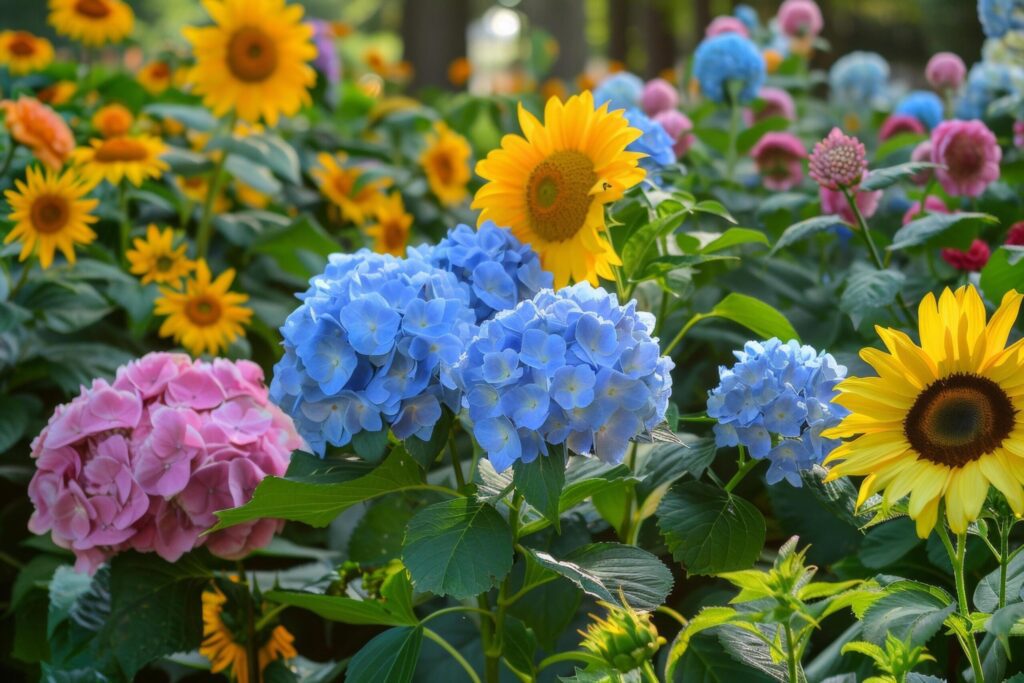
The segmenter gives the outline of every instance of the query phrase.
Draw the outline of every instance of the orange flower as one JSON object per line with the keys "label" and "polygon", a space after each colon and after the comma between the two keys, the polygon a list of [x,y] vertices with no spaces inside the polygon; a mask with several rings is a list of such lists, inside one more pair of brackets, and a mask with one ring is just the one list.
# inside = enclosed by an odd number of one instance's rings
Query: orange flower
{"label": "orange flower", "polygon": [[33,98],[23,97],[16,101],[7,100],[0,102],[0,108],[5,114],[5,123],[11,135],[17,142],[30,148],[38,159],[50,169],[59,170],[70,155],[75,145],[73,135],[63,118],[52,109]]}
{"label": "orange flower", "polygon": [[36,93],[36,97],[42,102],[54,107],[58,107],[70,101],[74,95],[77,89],[75,82],[66,80],[54,83],[41,89]]}
{"label": "orange flower", "polygon": [[777,72],[781,64],[784,59],[781,53],[774,49],[768,48],[763,51],[762,55],[765,61],[767,73],[772,74]]}
{"label": "orange flower", "polygon": [[104,138],[121,137],[129,133],[134,122],[134,117],[130,110],[120,104],[114,103],[101,107],[92,118],[92,124]]}
{"label": "orange flower", "polygon": [[563,100],[567,97],[567,92],[565,84],[559,78],[549,78],[542,83],[540,88],[541,96],[544,102],[553,97]]}
{"label": "orange flower", "polygon": [[461,87],[466,84],[472,72],[472,65],[466,57],[458,57],[449,64],[447,75],[451,84],[456,87]]}

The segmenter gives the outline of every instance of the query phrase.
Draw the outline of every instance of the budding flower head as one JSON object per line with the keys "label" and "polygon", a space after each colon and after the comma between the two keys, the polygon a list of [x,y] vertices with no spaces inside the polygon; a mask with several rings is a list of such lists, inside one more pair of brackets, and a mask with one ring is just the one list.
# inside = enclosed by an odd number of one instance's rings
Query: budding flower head
{"label": "budding flower head", "polygon": [[666,640],[658,634],[649,614],[637,612],[629,608],[623,609],[616,605],[605,602],[599,602],[608,611],[605,618],[590,615],[593,620],[589,625],[586,633],[579,632],[585,637],[580,646],[602,659],[617,671],[624,673],[634,670],[651,660]]}
{"label": "budding flower head", "polygon": [[865,147],[858,139],[846,135],[838,128],[834,128],[826,138],[816,144],[810,158],[809,167],[809,174],[820,186],[835,191],[845,188],[852,189],[858,187],[867,168],[866,153]]}

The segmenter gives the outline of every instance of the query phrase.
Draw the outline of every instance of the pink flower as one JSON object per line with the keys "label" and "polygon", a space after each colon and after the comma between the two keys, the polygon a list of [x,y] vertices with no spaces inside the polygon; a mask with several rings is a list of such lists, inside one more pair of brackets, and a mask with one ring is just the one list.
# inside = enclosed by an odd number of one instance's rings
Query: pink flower
{"label": "pink flower", "polygon": [[948,264],[959,270],[967,272],[978,272],[987,264],[991,254],[989,246],[983,241],[975,238],[967,251],[950,248],[941,249],[941,256]]}
{"label": "pink flower", "polygon": [[1006,236],[1005,244],[1009,246],[1024,246],[1024,221],[1020,221],[1010,226]]}
{"label": "pink flower", "polygon": [[1024,119],[1019,121],[1015,121],[1013,127],[1013,133],[1014,145],[1018,148],[1024,148]]}
{"label": "pink flower", "polygon": [[809,167],[809,175],[822,187],[831,190],[838,190],[842,187],[853,188],[858,186],[867,169],[866,152],[864,145],[858,139],[845,135],[839,128],[833,128],[829,135],[815,145],[810,158]]}
{"label": "pink flower", "polygon": [[903,114],[893,114],[886,118],[881,127],[879,133],[879,139],[883,141],[902,133],[922,134],[926,133],[925,127],[916,117]]}
{"label": "pink flower", "polygon": [[[837,215],[850,224],[856,225],[856,218],[842,191],[834,190],[822,186],[818,189],[822,208],[822,213],[828,215]],[[882,189],[877,191],[858,191],[855,195],[855,202],[863,217],[867,219],[873,216],[877,210],[883,193]]]}
{"label": "pink flower", "polygon": [[662,125],[671,138],[675,140],[673,147],[677,157],[684,155],[691,147],[695,139],[691,132],[694,128],[691,120],[684,114],[676,110],[668,110],[655,115],[653,119]]}
{"label": "pink flower", "polygon": [[[934,196],[928,196],[925,201],[925,206],[928,213],[941,213],[948,214],[950,211],[942,200]],[[902,224],[905,225],[915,219],[921,212],[921,203],[917,202],[910,207],[905,213],[902,219]]]}
{"label": "pink flower", "polygon": [[765,187],[772,190],[785,191],[799,184],[803,178],[803,160],[808,155],[802,143],[794,134],[784,132],[768,132],[761,138],[751,151]]}
{"label": "pink flower", "polygon": [[676,88],[663,78],[655,78],[645,84],[641,97],[641,107],[647,115],[652,117],[664,111],[675,110],[679,104],[679,94]]}
{"label": "pink flower", "polygon": [[745,38],[749,38],[749,32],[745,24],[740,20],[732,16],[724,15],[714,18],[705,30],[705,37],[709,38],[726,33],[737,33]]}
{"label": "pink flower", "polygon": [[981,121],[975,120],[968,121],[952,120],[941,123],[932,131],[932,161],[940,166],[936,171],[936,177],[948,195],[975,197],[981,194],[989,184],[998,179],[1000,175],[1001,150],[994,135]]}
{"label": "pink flower", "polygon": [[[930,139],[923,141],[916,146],[911,154],[911,161],[916,162],[931,162],[932,158],[932,144]],[[913,183],[920,186],[926,185],[933,177],[933,169],[926,169],[914,175],[910,178]]]}
{"label": "pink flower", "polygon": [[963,84],[967,71],[965,63],[958,55],[950,52],[939,52],[932,56],[928,62],[925,71],[925,75],[929,84],[937,90],[956,90]]}
{"label": "pink flower", "polygon": [[780,117],[792,121],[796,121],[796,108],[792,96],[785,90],[773,87],[762,87],[758,93],[758,98],[763,102],[763,106],[754,116],[754,122],[774,117]]}
{"label": "pink flower", "polygon": [[821,33],[824,23],[820,8],[813,0],[785,0],[779,8],[777,15],[779,27],[786,36],[791,38],[816,37]]}

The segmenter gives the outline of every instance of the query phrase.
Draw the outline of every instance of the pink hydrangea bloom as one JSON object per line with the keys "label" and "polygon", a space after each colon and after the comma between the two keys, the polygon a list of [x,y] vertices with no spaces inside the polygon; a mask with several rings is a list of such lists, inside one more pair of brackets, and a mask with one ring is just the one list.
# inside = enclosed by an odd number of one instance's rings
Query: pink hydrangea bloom
{"label": "pink hydrangea bloom", "polygon": [[1009,246],[1024,246],[1024,221],[1019,221],[1010,226],[1006,235],[1005,244]]}
{"label": "pink hydrangea bloom", "polygon": [[927,64],[925,71],[926,78],[930,85],[937,90],[956,90],[963,84],[967,71],[965,63],[958,55],[950,52],[939,52],[932,56]]}
{"label": "pink hydrangea bloom", "polygon": [[867,169],[866,152],[864,145],[857,139],[846,135],[838,128],[833,128],[827,137],[816,144],[811,155],[809,165],[809,175],[822,187],[831,190],[838,190],[842,187],[855,188],[860,182]]}
{"label": "pink hydrangea bloom", "polygon": [[785,191],[799,184],[803,178],[803,160],[807,155],[804,145],[795,135],[785,132],[768,132],[761,138],[751,151],[765,187],[772,190]]}
{"label": "pink hydrangea bloom", "polygon": [[941,256],[948,264],[959,270],[967,272],[978,272],[987,264],[991,254],[989,246],[983,240],[975,239],[967,251],[950,248],[941,249]]}
{"label": "pink hydrangea bloom", "polygon": [[726,33],[737,33],[745,38],[749,38],[749,32],[746,26],[742,21],[735,17],[726,15],[722,15],[714,18],[707,27],[704,35],[709,38]]}
{"label": "pink hydrangea bloom", "polygon": [[[945,203],[937,197],[933,196],[928,196],[924,203],[928,213],[950,213]],[[902,218],[902,224],[905,225],[915,219],[921,212],[921,202],[916,202],[905,212]]]}
{"label": "pink hydrangea bloom", "polygon": [[[930,139],[923,141],[916,146],[911,154],[911,161],[916,162],[931,162],[932,158],[932,144]],[[927,169],[914,175],[910,178],[913,183],[920,186],[924,186],[931,180],[933,173],[933,169]]]}
{"label": "pink hydrangea bloom", "polygon": [[900,134],[908,133],[917,134],[922,134],[926,133],[925,127],[916,117],[903,114],[893,114],[886,118],[881,127],[879,133],[879,139],[883,141]]}
{"label": "pink hydrangea bloom", "polygon": [[36,534],[50,533],[56,544],[74,551],[78,570],[92,572],[110,556],[128,549],[156,553],[170,562],[202,544],[219,556],[234,559],[266,544],[282,523],[278,520],[260,520],[202,537],[202,533],[216,522],[215,511],[246,504],[257,484],[267,475],[283,476],[292,450],[304,446],[288,417],[269,401],[260,367],[247,361],[194,361],[184,354],[152,353],[119,369],[114,383],[97,380],[66,405],[59,406],[31,447],[37,468],[28,490],[35,509],[28,526]]}
{"label": "pink hydrangea bloom", "polygon": [[824,23],[821,11],[814,0],[785,0],[779,8],[777,15],[779,27],[785,35],[792,38],[815,37],[821,33]]}
{"label": "pink hydrangea bloom", "polygon": [[664,111],[677,109],[679,102],[679,94],[676,88],[666,80],[661,78],[655,78],[646,83],[641,95],[641,107],[647,115],[652,117]]}
{"label": "pink hydrangea bloom", "polygon": [[1014,145],[1018,148],[1024,148],[1024,119],[1019,121],[1015,121],[1013,127],[1013,133]]}
{"label": "pink hydrangea bloom", "polygon": [[941,123],[932,131],[932,161],[940,166],[936,171],[936,177],[943,188],[949,195],[974,197],[980,195],[988,185],[1000,177],[1001,150],[993,134],[983,122],[976,120],[966,121],[952,120]]}
{"label": "pink hydrangea bloom", "polygon": [[[821,186],[819,192],[822,210],[822,214],[837,215],[850,224],[856,225],[856,219],[842,191],[834,190]],[[855,195],[855,201],[859,210],[865,219],[872,217],[878,209],[883,192],[881,189],[876,191],[858,191]]]}
{"label": "pink hydrangea bloom", "polygon": [[655,115],[653,119],[662,125],[671,138],[675,141],[673,147],[677,157],[684,155],[691,147],[695,139],[691,132],[694,128],[691,120],[684,114],[676,110],[668,110]]}
{"label": "pink hydrangea bloom", "polygon": [[758,94],[758,99],[762,100],[764,104],[762,108],[755,116],[756,121],[774,117],[780,117],[792,121],[796,121],[796,109],[794,101],[789,92],[783,89],[772,87],[762,87]]}

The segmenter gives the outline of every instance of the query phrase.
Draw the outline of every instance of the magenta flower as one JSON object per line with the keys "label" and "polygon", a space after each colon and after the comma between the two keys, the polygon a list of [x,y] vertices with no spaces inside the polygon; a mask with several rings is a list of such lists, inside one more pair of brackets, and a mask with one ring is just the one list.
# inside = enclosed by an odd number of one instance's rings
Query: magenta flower
{"label": "magenta flower", "polygon": [[803,160],[807,155],[804,145],[795,135],[785,132],[768,132],[760,139],[751,152],[765,187],[772,190],[785,191],[799,184],[803,178]]}
{"label": "magenta flower", "polygon": [[786,90],[773,87],[762,87],[757,96],[763,103],[762,108],[754,114],[753,121],[758,122],[768,118],[779,117],[792,121],[796,121],[796,108],[793,98]]}
{"label": "magenta flower", "polygon": [[749,38],[749,32],[745,24],[739,19],[735,17],[727,15],[721,15],[713,19],[707,27],[705,33],[705,37],[709,38],[726,33],[735,33],[740,35],[745,38]]}
{"label": "magenta flower", "polygon": [[[924,205],[928,213],[941,213],[948,214],[950,212],[945,203],[937,197],[933,196],[928,196],[925,201]],[[905,212],[902,218],[902,224],[905,225],[915,219],[921,212],[921,202],[916,202]]]}
{"label": "magenta flower", "polygon": [[966,65],[958,55],[950,52],[939,52],[932,56],[927,64],[925,71],[926,79],[931,86],[937,90],[956,90],[963,84],[967,71]]}
{"label": "magenta flower", "polygon": [[673,149],[677,157],[686,154],[695,140],[692,134],[693,125],[690,119],[684,114],[676,110],[670,110],[661,112],[653,117],[656,122],[660,123],[674,141]]}
{"label": "magenta flower", "polygon": [[1020,148],[1024,148],[1024,119],[1019,121],[1015,121],[1013,127],[1013,138],[1015,147]]}
{"label": "magenta flower", "polygon": [[893,114],[886,118],[881,127],[879,133],[879,139],[883,141],[900,134],[908,133],[913,134],[922,134],[926,133],[925,127],[916,117],[904,114]]}
{"label": "magenta flower", "polygon": [[809,174],[820,186],[829,190],[839,190],[843,188],[853,189],[858,186],[867,169],[866,152],[864,145],[857,139],[846,135],[838,128],[833,128],[827,137],[816,144],[810,157]]}
{"label": "magenta flower", "polygon": [[974,239],[968,251],[951,248],[945,248],[941,250],[941,257],[950,265],[958,270],[966,272],[979,272],[987,263],[991,254],[990,248],[987,243],[979,239]]}
{"label": "magenta flower", "polygon": [[940,166],[936,171],[936,177],[948,195],[974,197],[981,194],[989,184],[998,179],[1000,175],[1001,150],[994,135],[980,120],[967,121],[953,120],[943,122],[933,130],[931,138],[932,146],[932,161]]}
{"label": "magenta flower", "polygon": [[[931,162],[932,158],[932,144],[930,139],[923,141],[916,146],[911,154],[911,161],[916,162]],[[931,180],[933,173],[933,169],[927,169],[914,175],[910,178],[913,183],[920,186],[924,186]]]}
{"label": "magenta flower", "polygon": [[1005,241],[1005,245],[1010,246],[1024,246],[1024,221],[1019,221],[1010,226],[1007,233]]}
{"label": "magenta flower", "polygon": [[[822,213],[828,215],[837,215],[849,223],[856,225],[856,218],[842,191],[834,190],[821,186],[819,192],[822,209]],[[854,195],[856,204],[863,217],[867,219],[873,216],[877,210],[883,193],[882,189],[875,191],[859,191]]]}
{"label": "magenta flower", "polygon": [[791,38],[816,37],[821,33],[824,23],[820,9],[814,0],[785,0],[779,8],[777,15],[779,27],[786,36]]}
{"label": "magenta flower", "polygon": [[649,117],[653,117],[662,112],[677,109],[679,102],[679,94],[676,88],[666,80],[661,78],[656,78],[647,82],[643,89],[640,100],[642,109]]}

